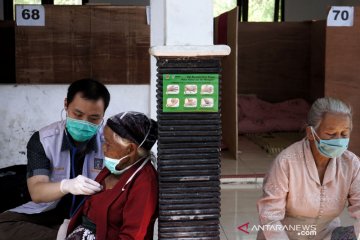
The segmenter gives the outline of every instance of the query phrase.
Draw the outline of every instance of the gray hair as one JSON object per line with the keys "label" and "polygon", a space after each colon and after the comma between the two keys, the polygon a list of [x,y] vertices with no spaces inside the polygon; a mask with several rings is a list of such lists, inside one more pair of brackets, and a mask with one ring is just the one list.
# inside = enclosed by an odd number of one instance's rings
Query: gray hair
{"label": "gray hair", "polygon": [[314,130],[318,128],[325,114],[328,113],[342,114],[347,115],[350,119],[350,128],[352,128],[352,114],[351,107],[345,103],[338,99],[333,98],[329,97],[323,97],[325,98],[320,98],[315,101],[312,105],[308,114],[307,124],[314,127]]}
{"label": "gray hair", "polygon": [[[114,137],[117,142],[124,147],[126,147],[131,143],[133,143],[129,140],[121,137],[119,135],[114,132]],[[137,148],[137,152],[139,156],[139,157],[143,157],[149,155],[150,153],[150,151],[148,151],[145,149],[141,147],[139,148]]]}

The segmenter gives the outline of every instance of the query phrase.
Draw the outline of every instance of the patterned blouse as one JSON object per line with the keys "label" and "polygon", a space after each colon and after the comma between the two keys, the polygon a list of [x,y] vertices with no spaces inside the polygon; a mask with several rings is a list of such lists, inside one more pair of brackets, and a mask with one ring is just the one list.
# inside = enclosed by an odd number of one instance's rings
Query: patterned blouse
{"label": "patterned blouse", "polygon": [[260,220],[260,224],[265,225],[262,231],[258,233],[258,239],[272,239],[276,240],[287,239],[330,239],[332,231],[341,224],[338,217],[348,203],[348,210],[351,216],[356,219],[354,226],[356,235],[358,236],[360,227],[360,162],[358,157],[350,151],[346,151],[338,158],[330,159],[321,185],[316,165],[310,148],[310,144],[308,140],[304,139],[293,144],[279,154],[272,164],[271,168],[264,180],[263,189],[263,197],[258,200],[257,204]]}

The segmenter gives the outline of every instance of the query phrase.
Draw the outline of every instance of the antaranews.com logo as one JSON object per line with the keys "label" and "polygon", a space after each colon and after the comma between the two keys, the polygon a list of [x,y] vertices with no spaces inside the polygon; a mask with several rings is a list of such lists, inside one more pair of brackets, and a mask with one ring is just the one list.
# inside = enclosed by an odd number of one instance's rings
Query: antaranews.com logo
{"label": "antaranews.com logo", "polygon": [[257,232],[261,230],[264,231],[296,231],[299,236],[315,236],[316,234],[316,225],[254,225],[250,227],[249,228],[250,222],[248,222],[239,226],[238,225],[238,229],[246,234],[250,234],[250,230],[252,232]]}

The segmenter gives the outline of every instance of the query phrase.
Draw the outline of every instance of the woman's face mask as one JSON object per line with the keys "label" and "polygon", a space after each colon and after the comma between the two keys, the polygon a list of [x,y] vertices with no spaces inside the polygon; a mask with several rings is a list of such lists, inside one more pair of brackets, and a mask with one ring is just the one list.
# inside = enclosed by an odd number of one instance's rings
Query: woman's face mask
{"label": "woman's face mask", "polygon": [[66,121],[66,128],[69,133],[74,140],[78,142],[84,142],[92,138],[97,132],[100,127],[101,124],[97,125],[86,121],[74,119],[67,116]]}
{"label": "woman's face mask", "polygon": [[311,131],[315,141],[316,146],[320,153],[324,156],[330,158],[334,158],[338,157],[344,153],[344,152],[348,147],[349,142],[349,138],[343,138],[324,140],[319,138],[312,126]]}
{"label": "woman's face mask", "polygon": [[116,159],[110,158],[105,156],[104,159],[104,164],[107,169],[113,174],[118,175],[120,175],[132,166],[133,165],[130,165],[121,170],[117,170],[116,167],[122,160],[129,156],[129,154],[122,157],[120,159]]}

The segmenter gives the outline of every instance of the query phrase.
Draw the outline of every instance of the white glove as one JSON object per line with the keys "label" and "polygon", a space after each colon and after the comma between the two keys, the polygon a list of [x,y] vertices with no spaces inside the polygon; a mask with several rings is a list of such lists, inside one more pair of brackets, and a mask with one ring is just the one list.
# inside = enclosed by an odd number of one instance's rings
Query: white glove
{"label": "white glove", "polygon": [[61,181],[60,186],[60,191],[65,194],[70,193],[74,195],[91,195],[101,190],[101,185],[97,182],[89,178],[83,176],[83,175],[79,175],[75,178],[71,179],[65,179]]}
{"label": "white glove", "polygon": [[66,238],[67,231],[70,220],[71,219],[64,219],[64,221],[60,227],[58,231],[57,237],[56,240],[65,240]]}

